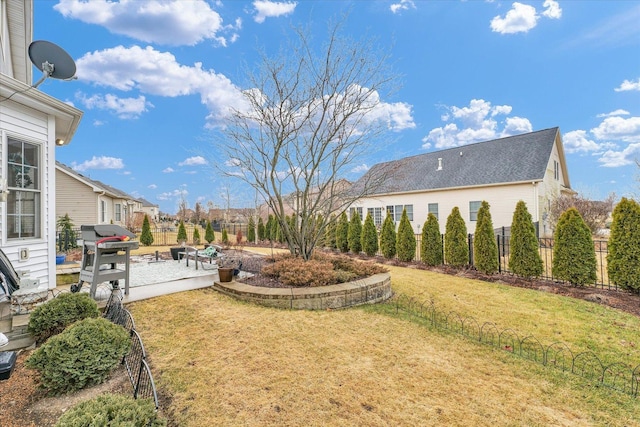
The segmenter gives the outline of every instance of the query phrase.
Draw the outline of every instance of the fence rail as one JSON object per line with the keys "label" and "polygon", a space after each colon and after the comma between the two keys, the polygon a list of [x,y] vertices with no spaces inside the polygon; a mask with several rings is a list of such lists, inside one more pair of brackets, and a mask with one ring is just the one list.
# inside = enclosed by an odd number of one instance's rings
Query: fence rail
{"label": "fence rail", "polygon": [[534,335],[522,335],[510,328],[501,329],[492,322],[481,323],[471,316],[464,316],[454,311],[447,312],[438,308],[432,299],[421,301],[403,294],[396,294],[386,304],[393,304],[397,314],[401,310],[406,313],[426,320],[431,327],[455,333],[482,344],[501,350],[542,365],[580,376],[588,380],[637,398],[640,393],[640,365],[635,367],[621,362],[606,363],[591,351],[575,353],[564,342],[555,342],[544,346]]}

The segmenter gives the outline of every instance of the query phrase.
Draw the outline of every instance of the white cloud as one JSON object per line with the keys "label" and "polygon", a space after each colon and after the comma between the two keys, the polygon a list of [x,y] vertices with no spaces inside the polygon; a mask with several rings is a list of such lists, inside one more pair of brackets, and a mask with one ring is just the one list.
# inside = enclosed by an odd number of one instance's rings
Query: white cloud
{"label": "white cloud", "polygon": [[630,113],[627,111],[622,109],[618,109],[609,113],[605,113],[599,114],[595,117],[601,118],[604,117],[608,117],[625,115],[629,115]]}
{"label": "white cloud", "polygon": [[206,165],[207,163],[206,159],[204,157],[200,156],[192,156],[194,157],[190,157],[179,163],[179,166],[189,166]]}
{"label": "white cloud", "polygon": [[542,13],[542,15],[548,18],[553,19],[557,19],[561,18],[562,14],[562,10],[560,7],[558,2],[554,0],[545,0],[542,7],[546,9]]}
{"label": "white cloud", "polygon": [[631,143],[636,142],[640,142],[640,117],[635,117],[625,118],[617,116],[613,117],[608,117],[597,127],[590,130],[596,138],[600,140],[619,140]]}
{"label": "white cloud", "polygon": [[367,172],[370,168],[369,166],[365,164],[362,164],[355,167],[350,171],[353,173],[362,173]]}
{"label": "white cloud", "polygon": [[175,170],[173,168],[169,167],[166,168],[161,171],[164,173],[173,173]]}
{"label": "white cloud", "polygon": [[512,9],[509,10],[504,17],[496,16],[491,20],[490,26],[493,31],[502,34],[513,34],[523,32],[525,33],[536,27],[538,21],[541,16],[552,19],[560,19],[562,15],[562,10],[556,0],[545,0],[543,4],[544,9],[540,15],[536,11],[535,7],[517,2],[512,3]]}
{"label": "white cloud", "polygon": [[492,106],[490,102],[480,99],[472,99],[467,107],[443,106],[448,110],[447,114],[440,115],[443,121],[452,121],[443,126],[431,130],[422,140],[422,149],[428,149],[433,146],[438,149],[449,148],[476,142],[486,141],[500,137],[531,132],[532,126],[528,119],[520,117],[506,117],[501,131],[496,116],[507,115],[512,111],[512,107],[507,105]]}
{"label": "white cloud", "polygon": [[234,30],[234,26],[224,26],[221,16],[210,7],[209,3],[203,0],[178,1],[158,0],[139,0],[101,1],[62,0],[53,7],[65,17],[77,19],[90,24],[94,24],[103,26],[113,33],[127,36],[144,42],[171,45],[194,45],[204,40],[211,39],[215,40],[221,45],[226,45],[226,38],[220,34]]}
{"label": "white cloud", "polygon": [[640,79],[639,77],[636,81],[624,80],[621,85],[617,88],[613,89],[617,92],[626,91],[640,91]]}
{"label": "white cloud", "polygon": [[394,14],[399,12],[403,10],[416,9],[416,8],[415,4],[413,0],[400,0],[400,2],[398,3],[394,3],[390,5],[390,9]]}
{"label": "white cloud", "polygon": [[168,192],[164,192],[157,195],[156,197],[158,200],[162,200],[164,201],[173,199],[178,198],[186,197],[189,194],[186,188],[180,188],[182,189],[178,189]]}
{"label": "white cloud", "polygon": [[93,123],[94,126],[99,127],[97,126],[102,126],[106,124],[107,123],[101,120],[94,120]]}
{"label": "white cloud", "polygon": [[145,94],[170,97],[199,94],[202,102],[209,110],[208,120],[212,126],[220,125],[229,112],[229,108],[240,108],[245,102],[240,91],[227,77],[212,70],[204,70],[201,63],[195,63],[192,67],[179,64],[174,55],[168,52],[160,52],[149,46],[145,48],[137,46],[128,47],[119,46],[86,54],[77,61],[78,77],[99,86],[111,87],[123,91],[130,91],[136,89]]}
{"label": "white cloud", "polygon": [[297,5],[297,2],[277,2],[265,0],[255,0],[253,5],[257,13],[254,17],[254,21],[258,23],[263,23],[266,18],[277,17],[293,13]]}
{"label": "white cloud", "polygon": [[618,151],[610,150],[604,153],[598,161],[605,167],[618,167],[622,166],[631,165],[635,163],[633,159],[640,155],[640,143],[637,143],[628,145],[624,150]]}
{"label": "white cloud", "polygon": [[507,12],[504,18],[499,16],[497,16],[492,19],[490,24],[492,31],[504,34],[511,34],[521,32],[527,32],[537,25],[538,16],[535,7],[516,2],[515,2],[512,5],[512,9]]}
{"label": "white cloud", "polygon": [[146,188],[153,189],[157,189],[158,186],[155,184],[151,184]]}
{"label": "white cloud", "polygon": [[88,160],[78,164],[75,162],[72,163],[72,168],[77,171],[85,171],[91,169],[120,169],[124,168],[124,164],[122,159],[113,157],[103,156],[98,157],[94,155],[91,160]]}
{"label": "white cloud", "polygon": [[588,138],[586,130],[576,130],[564,134],[563,138],[563,142],[564,148],[566,153],[589,152],[597,151],[601,149],[601,145],[594,141]]}
{"label": "white cloud", "polygon": [[101,95],[97,94],[89,97],[82,93],[78,92],[75,97],[88,109],[97,109],[110,111],[115,113],[119,118],[126,119],[136,119],[143,113],[148,111],[148,107],[154,107],[151,103],[147,102],[145,96],[139,96],[136,98],[121,98],[112,94]]}

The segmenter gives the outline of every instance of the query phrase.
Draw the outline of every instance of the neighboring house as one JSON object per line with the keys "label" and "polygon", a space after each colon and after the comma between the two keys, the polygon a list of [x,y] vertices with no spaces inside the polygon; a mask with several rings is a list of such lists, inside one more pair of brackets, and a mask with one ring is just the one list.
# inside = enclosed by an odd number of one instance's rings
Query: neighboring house
{"label": "neighboring house", "polygon": [[368,179],[368,175],[380,176],[387,174],[383,184],[377,187],[374,193],[352,205],[349,212],[357,209],[362,219],[369,211],[379,227],[388,211],[398,223],[405,208],[415,232],[419,233],[429,213],[434,213],[439,221],[441,232],[445,231],[446,221],[453,208],[457,206],[465,222],[469,233],[474,233],[478,210],[482,201],[489,202],[494,228],[510,227],[517,202],[523,200],[532,216],[534,222],[539,224],[539,235],[548,236],[553,232],[546,220],[552,199],[562,194],[574,194],[570,187],[568,172],[559,127],[550,129],[432,152],[374,165],[354,186],[356,190]]}
{"label": "neighboring house", "polygon": [[57,194],[55,212],[57,218],[68,214],[75,226],[99,224],[115,224],[125,227],[129,225],[135,212],[142,212],[142,202],[122,191],[96,180],[92,180],[60,162],[56,162],[55,166],[56,174],[56,188]]}
{"label": "neighboring house", "polygon": [[159,206],[150,202],[143,198],[138,199],[141,204],[141,212],[149,217],[150,222],[158,222],[160,218]]}
{"label": "neighboring house", "polygon": [[55,262],[56,250],[55,241],[56,219],[54,206],[56,197],[55,154],[56,145],[69,144],[78,127],[82,116],[81,111],[32,87],[33,77],[33,68],[28,56],[28,50],[33,38],[33,2],[29,0],[0,0],[0,245],[16,269],[28,271],[31,277],[50,288],[55,287]]}

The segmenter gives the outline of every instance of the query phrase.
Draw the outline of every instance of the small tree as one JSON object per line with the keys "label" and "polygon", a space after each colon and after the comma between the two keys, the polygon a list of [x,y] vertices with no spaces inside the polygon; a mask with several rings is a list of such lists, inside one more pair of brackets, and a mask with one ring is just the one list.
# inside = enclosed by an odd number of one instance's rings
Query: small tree
{"label": "small tree", "polygon": [[267,221],[265,228],[265,237],[272,242],[276,240],[275,220],[274,216],[270,214]]}
{"label": "small tree", "polygon": [[184,244],[187,240],[187,234],[185,226],[183,220],[180,220],[179,227],[178,226],[177,242],[180,244]]}
{"label": "small tree", "polygon": [[490,206],[488,202],[482,201],[481,205],[477,213],[477,220],[473,243],[474,251],[474,262],[476,269],[487,274],[492,274],[498,272],[498,250],[490,210]]}
{"label": "small tree", "polygon": [[266,232],[266,228],[264,223],[262,217],[259,217],[258,222],[257,230],[258,234],[258,239],[259,241],[263,241],[265,240],[267,235]]}
{"label": "small tree", "polygon": [[200,239],[201,239],[199,230],[197,225],[195,225],[192,237],[193,242],[194,246],[200,244]]}
{"label": "small tree", "polygon": [[212,225],[210,221],[207,221],[206,227],[205,230],[205,241],[210,244],[215,240],[215,234]]}
{"label": "small tree", "polygon": [[517,204],[512,220],[509,247],[510,254],[509,259],[509,268],[514,274],[528,278],[541,276],[543,269],[543,263],[539,251],[539,245],[533,221],[524,201],[520,200]]}
{"label": "small tree", "polygon": [[152,232],[151,234],[150,224],[149,220],[148,215],[145,214],[143,221],[141,234],[140,237],[140,243],[145,246],[150,246],[153,242],[154,240]]}
{"label": "small tree", "polygon": [[350,251],[355,254],[359,254],[362,250],[362,222],[360,216],[355,209],[349,223],[348,234],[348,242]]}
{"label": "small tree", "polygon": [[334,214],[332,214],[327,224],[325,231],[325,238],[324,240],[326,247],[333,249],[337,249],[336,240],[337,221]]}
{"label": "small tree", "polygon": [[447,219],[445,233],[445,259],[446,263],[454,267],[460,267],[468,264],[469,258],[469,252],[466,225],[461,215],[458,207],[455,206]]}
{"label": "small tree", "polygon": [[57,227],[60,233],[60,250],[66,249],[70,247],[74,249],[77,245],[76,240],[77,242],[76,234],[73,230],[74,225],[68,213],[65,213],[65,215],[58,218],[57,223]]}
{"label": "small tree", "polygon": [[410,262],[414,259],[416,250],[416,241],[414,232],[405,210],[403,210],[402,216],[398,228],[396,244],[396,252],[400,261]]}
{"label": "small tree", "polygon": [[553,263],[552,272],[554,277],[567,281],[575,285],[583,285],[593,283],[597,280],[597,262],[591,232],[589,228],[584,222],[576,208],[570,208],[561,215],[554,234]]}
{"label": "small tree", "polygon": [[253,216],[250,216],[248,224],[247,239],[247,241],[251,243],[255,243],[256,235],[256,231],[255,222],[253,218]]}
{"label": "small tree", "polygon": [[388,212],[382,227],[380,239],[380,248],[384,257],[388,259],[393,258],[396,254],[396,238],[395,223],[391,215]]}
{"label": "small tree", "polygon": [[377,253],[378,249],[378,237],[377,232],[373,218],[370,213],[367,213],[363,228],[362,237],[362,250],[369,256],[373,256]]}
{"label": "small tree", "polygon": [[339,250],[344,253],[348,252],[349,248],[348,237],[349,225],[349,221],[345,212],[340,215],[337,225],[336,230],[336,245]]}
{"label": "small tree", "polygon": [[421,246],[421,259],[426,265],[433,266],[441,265],[443,262],[443,249],[442,236],[440,232],[440,227],[437,218],[433,213],[429,213],[428,217],[423,226]]}
{"label": "small tree", "polygon": [[615,198],[615,194],[610,194],[604,201],[592,200],[581,194],[573,195],[562,195],[554,199],[551,203],[549,211],[550,216],[549,218],[552,224],[556,224],[559,220],[560,216],[568,209],[573,207],[579,212],[581,217],[590,230],[593,235],[597,235],[599,231],[603,229],[613,208]]}
{"label": "small tree", "polygon": [[226,228],[223,228],[222,231],[221,239],[222,243],[226,245],[229,244],[229,240]]}
{"label": "small tree", "polygon": [[629,290],[636,291],[640,290],[640,204],[631,199],[622,198],[613,211],[613,221],[611,227],[611,232],[608,244],[607,266],[609,278],[612,283],[624,289]]}

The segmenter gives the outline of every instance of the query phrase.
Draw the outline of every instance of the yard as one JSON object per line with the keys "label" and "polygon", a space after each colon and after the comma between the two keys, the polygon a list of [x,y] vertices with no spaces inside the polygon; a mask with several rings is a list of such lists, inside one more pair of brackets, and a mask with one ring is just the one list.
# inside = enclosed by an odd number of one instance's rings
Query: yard
{"label": "yard", "polygon": [[[572,375],[485,346],[454,334],[429,329],[418,319],[396,312],[390,304],[337,311],[310,312],[273,310],[241,303],[207,289],[136,303],[130,307],[148,351],[164,409],[174,425],[187,426],[218,425],[531,425],[640,425],[640,400]],[[516,330],[522,337],[532,333],[541,343],[564,342],[575,352],[591,350],[607,363],[618,361],[634,367],[640,364],[638,333],[640,318],[600,305],[546,293],[408,268],[391,267],[394,291],[433,302],[440,308]]]}

